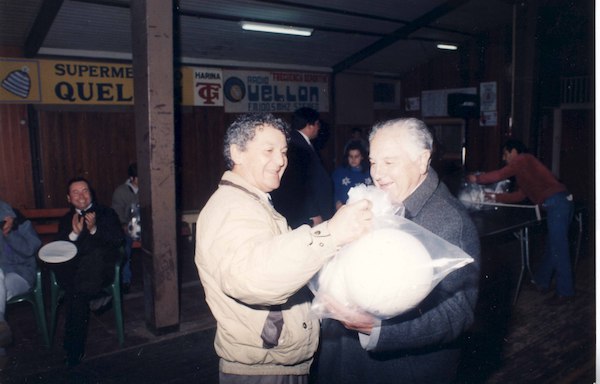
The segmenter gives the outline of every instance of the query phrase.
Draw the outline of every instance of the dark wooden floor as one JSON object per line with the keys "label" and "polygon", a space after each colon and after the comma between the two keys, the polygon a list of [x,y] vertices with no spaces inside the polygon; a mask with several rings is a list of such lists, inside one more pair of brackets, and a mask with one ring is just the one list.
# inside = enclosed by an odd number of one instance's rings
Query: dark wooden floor
{"label": "dark wooden floor", "polygon": [[[514,241],[482,243],[484,255],[484,277],[481,284],[481,294],[475,325],[466,340],[459,383],[485,383],[490,384],[515,383],[595,383],[595,371],[595,264],[594,253],[589,251],[587,246],[582,246],[583,251],[575,268],[576,286],[576,296],[573,301],[556,305],[553,300],[554,292],[542,294],[525,285],[520,291],[517,303],[513,305],[516,283],[519,250]],[[541,234],[533,233],[531,246],[532,250],[532,265],[534,269],[540,258],[544,239]],[[507,252],[511,254],[506,263],[494,262],[489,258],[506,257]]]}
{"label": "dark wooden floor", "polygon": [[[522,288],[516,305],[512,305],[519,260],[517,242],[509,238],[495,240],[483,245],[484,263],[481,295],[475,326],[465,337],[464,352],[458,383],[595,383],[595,264],[593,248],[585,235],[583,251],[576,269],[577,297],[573,302],[556,306],[549,305],[551,295],[543,295],[527,288]],[[146,329],[144,317],[144,303],[140,278],[142,273],[138,260],[134,258],[134,284],[130,293],[124,296],[125,325],[126,339],[123,348],[118,346],[112,309],[92,318],[84,362],[78,368],[67,370],[64,366],[61,344],[64,310],[60,311],[59,324],[54,344],[50,349],[44,348],[37,334],[30,306],[26,303],[9,306],[7,316],[14,334],[14,343],[6,349],[9,361],[0,373],[0,382],[5,384],[24,383],[218,383],[218,361],[212,345],[215,328],[215,323],[205,303],[202,289],[193,263],[192,247],[185,243],[180,247],[181,271],[181,319],[179,331],[157,337]],[[539,256],[541,234],[532,237],[533,265]]]}

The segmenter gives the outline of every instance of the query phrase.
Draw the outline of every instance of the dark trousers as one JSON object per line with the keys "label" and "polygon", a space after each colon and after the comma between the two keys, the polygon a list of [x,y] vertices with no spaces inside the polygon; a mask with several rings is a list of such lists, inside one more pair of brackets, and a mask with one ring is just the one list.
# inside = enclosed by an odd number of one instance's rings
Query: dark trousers
{"label": "dark trousers", "polygon": [[84,351],[90,313],[89,301],[100,294],[103,287],[108,286],[114,277],[114,267],[118,250],[98,249],[86,254],[79,254],[68,262],[57,264],[51,266],[56,276],[58,283],[65,292],[64,298],[66,307],[65,336],[63,346],[69,356],[76,357],[82,355]]}
{"label": "dark trousers", "polygon": [[85,344],[90,314],[89,303],[91,295],[83,293],[72,292],[66,292],[65,302],[66,308],[65,333],[63,347],[69,357],[77,357],[82,356],[85,349]]}

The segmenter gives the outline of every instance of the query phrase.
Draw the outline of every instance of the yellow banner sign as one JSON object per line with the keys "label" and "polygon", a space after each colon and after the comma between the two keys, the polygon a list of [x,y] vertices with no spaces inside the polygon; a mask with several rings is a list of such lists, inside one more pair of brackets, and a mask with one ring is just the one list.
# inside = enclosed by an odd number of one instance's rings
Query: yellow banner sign
{"label": "yellow banner sign", "polygon": [[[225,107],[226,112],[253,112],[262,111],[279,112],[290,111],[301,106],[310,106],[321,111],[328,111],[329,75],[323,74],[296,72],[238,71],[225,71],[219,68],[183,66],[174,70],[174,93],[175,103],[186,106]],[[132,64],[61,60],[35,60],[0,58],[0,103],[58,104],[79,105],[132,105],[134,101],[134,79]]]}
{"label": "yellow banner sign", "polygon": [[62,60],[22,60],[0,59],[0,102],[8,103],[21,102],[28,103],[61,104],[129,105],[133,103],[133,73],[132,66],[128,64],[106,63]]}

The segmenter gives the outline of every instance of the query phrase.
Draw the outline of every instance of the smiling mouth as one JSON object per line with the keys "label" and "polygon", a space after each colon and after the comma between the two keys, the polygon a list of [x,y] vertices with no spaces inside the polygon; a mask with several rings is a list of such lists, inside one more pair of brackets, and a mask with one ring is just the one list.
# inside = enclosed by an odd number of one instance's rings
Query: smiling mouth
{"label": "smiling mouth", "polygon": [[392,183],[379,183],[379,188],[383,189],[384,190],[389,189],[391,187]]}

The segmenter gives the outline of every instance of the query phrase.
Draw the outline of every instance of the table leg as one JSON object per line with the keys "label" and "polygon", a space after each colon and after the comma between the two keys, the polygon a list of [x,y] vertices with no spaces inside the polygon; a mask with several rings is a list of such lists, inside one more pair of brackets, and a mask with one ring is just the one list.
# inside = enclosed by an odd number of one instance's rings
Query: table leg
{"label": "table leg", "polygon": [[529,254],[529,234],[528,227],[524,227],[517,232],[515,232],[515,236],[519,239],[520,245],[521,261],[521,265],[520,272],[516,288],[514,300],[513,301],[513,306],[517,302],[525,272],[527,271],[529,278],[531,279],[533,275],[531,271],[530,265]]}
{"label": "table leg", "polygon": [[580,250],[582,238],[583,222],[582,212],[576,212],[574,218],[577,224],[578,233],[577,236],[575,252],[574,263],[573,265],[576,266],[577,264],[580,253]]}

